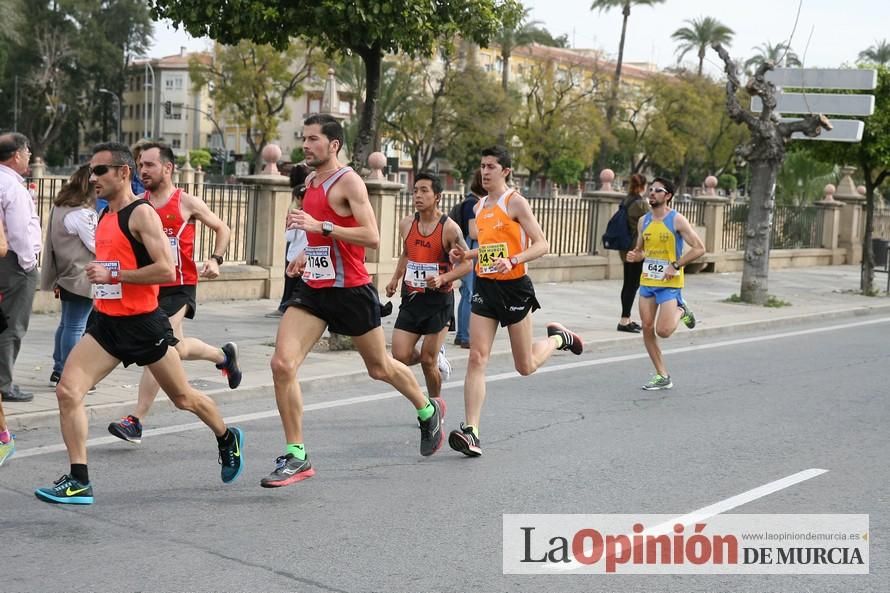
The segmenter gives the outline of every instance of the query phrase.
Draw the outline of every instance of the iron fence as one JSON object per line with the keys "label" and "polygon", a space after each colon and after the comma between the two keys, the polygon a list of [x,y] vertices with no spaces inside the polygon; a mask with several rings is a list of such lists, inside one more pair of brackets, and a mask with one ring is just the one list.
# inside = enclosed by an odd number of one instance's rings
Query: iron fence
{"label": "iron fence", "polygon": [[682,202],[672,202],[671,207],[673,208],[685,217],[693,226],[704,226],[705,224],[704,216],[705,208],[705,202],[694,200]]}
{"label": "iron fence", "polygon": [[745,231],[748,215],[748,203],[726,205],[724,209],[723,234],[723,251],[733,251],[744,250],[745,242]]}
{"label": "iron fence", "polygon": [[[597,243],[593,235],[597,226],[597,214],[596,201],[589,198],[559,198],[533,197],[527,199],[550,245],[550,254],[559,256],[566,255],[592,255],[596,253]],[[393,253],[402,253],[402,240],[398,231],[398,221],[414,212],[413,194],[406,191],[400,193],[396,200],[396,226],[394,234]],[[464,196],[456,192],[443,192],[439,209],[446,213],[457,203],[463,200]]]}
{"label": "iron fence", "polygon": [[[774,209],[770,240],[770,249],[816,248],[820,246],[823,211],[813,206],[778,206]],[[745,250],[745,234],[749,210],[749,204],[728,204],[724,210],[723,251]]]}

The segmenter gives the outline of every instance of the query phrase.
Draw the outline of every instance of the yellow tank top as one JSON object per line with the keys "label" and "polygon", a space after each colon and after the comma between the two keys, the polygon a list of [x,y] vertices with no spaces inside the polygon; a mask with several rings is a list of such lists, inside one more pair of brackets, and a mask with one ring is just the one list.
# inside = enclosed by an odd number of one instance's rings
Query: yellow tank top
{"label": "yellow tank top", "polygon": [[674,221],[677,211],[671,210],[661,221],[653,218],[651,212],[645,215],[642,234],[645,259],[643,265],[640,284],[644,286],[655,287],[682,288],[684,284],[684,274],[682,270],[675,276],[669,280],[665,279],[665,269],[674,261],[678,260],[683,250],[683,243],[682,236],[675,230]]}
{"label": "yellow tank top", "polygon": [[511,218],[507,212],[509,201],[515,191],[508,188],[492,206],[482,207],[490,202],[487,198],[480,200],[475,207],[479,246],[476,270],[478,276],[495,280],[511,280],[523,277],[526,273],[526,267],[524,263],[515,266],[507,273],[497,273],[494,269],[494,261],[498,258],[508,258],[516,255],[527,247],[528,242],[525,232],[519,223]]}

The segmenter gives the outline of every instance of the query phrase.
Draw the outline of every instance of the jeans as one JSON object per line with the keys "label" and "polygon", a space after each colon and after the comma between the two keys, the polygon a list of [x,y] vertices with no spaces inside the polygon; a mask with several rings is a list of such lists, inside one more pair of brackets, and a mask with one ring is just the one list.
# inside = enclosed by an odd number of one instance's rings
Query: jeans
{"label": "jeans", "polygon": [[[468,274],[461,279],[460,294],[460,299],[458,307],[458,313],[456,339],[462,342],[469,342],[469,325],[471,309],[471,299],[473,292],[475,276],[475,271],[471,270]],[[473,239],[466,237],[466,241],[470,249],[476,248],[479,244]]]}
{"label": "jeans", "polygon": [[53,357],[53,369],[55,373],[61,374],[68,356],[71,351],[83,335],[89,315],[92,309],[92,300],[74,295],[70,295],[67,300],[61,300],[61,319],[55,334]]}

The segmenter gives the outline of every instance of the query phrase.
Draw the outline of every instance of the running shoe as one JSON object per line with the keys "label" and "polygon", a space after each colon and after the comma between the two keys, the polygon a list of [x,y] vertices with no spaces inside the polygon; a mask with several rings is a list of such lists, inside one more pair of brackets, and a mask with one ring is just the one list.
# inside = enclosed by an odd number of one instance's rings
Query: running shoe
{"label": "running shoe", "polygon": [[216,369],[220,369],[227,378],[230,389],[235,389],[240,385],[242,378],[242,374],[238,362],[238,349],[235,343],[230,342],[223,345],[221,348],[226,357],[225,361],[216,365]]}
{"label": "running shoe", "polygon": [[452,372],[452,367],[446,355],[446,348],[443,343],[439,351],[437,359],[438,368],[440,372],[442,382],[448,381]]}
{"label": "running shoe", "polygon": [[109,433],[125,441],[135,444],[140,444],[142,439],[142,433],[143,431],[141,423],[136,417],[129,415],[122,418],[120,421],[111,423],[108,426]]}
{"label": "running shoe", "polygon": [[420,450],[421,456],[429,456],[435,453],[442,446],[444,439],[443,427],[444,425],[444,410],[438,398],[432,398],[428,400],[434,408],[434,412],[432,416],[425,421],[418,420],[421,433]]}
{"label": "running shoe", "polygon": [[583,342],[580,336],[570,331],[564,325],[553,322],[547,325],[548,338],[559,334],[563,340],[563,344],[558,350],[570,351],[577,355],[583,354]]}
{"label": "running shoe", "polygon": [[13,456],[16,450],[15,443],[14,434],[9,442],[5,444],[0,441],[0,466],[4,465],[4,462]]}
{"label": "running shoe", "polygon": [[260,485],[265,488],[273,488],[287,486],[311,477],[315,475],[315,471],[312,467],[308,457],[304,460],[300,460],[290,453],[283,456],[279,456],[276,460],[276,469],[268,476],[261,479]]}
{"label": "running shoe", "polygon": [[53,371],[48,381],[48,386],[54,388],[55,388],[60,380],[60,372]]}
{"label": "running shoe", "polygon": [[684,303],[680,303],[679,306],[683,312],[681,319],[682,322],[687,328],[692,329],[696,326],[696,319],[692,311],[688,307],[688,305]]}
{"label": "running shoe", "polygon": [[219,448],[219,462],[221,466],[221,478],[224,483],[230,483],[238,478],[243,468],[242,450],[244,437],[241,429],[236,427],[229,427],[229,429],[234,436],[230,445]]}
{"label": "running shoe", "polygon": [[650,380],[649,382],[642,386],[642,390],[660,390],[671,389],[673,385],[670,376],[663,376],[659,374],[655,374]]}
{"label": "running shoe", "polygon": [[641,326],[640,326],[634,322],[630,322],[627,324],[623,324],[619,323],[617,326],[617,331],[621,332],[632,333],[641,333]]}
{"label": "running shoe", "polygon": [[35,491],[35,495],[40,499],[46,502],[62,504],[78,504],[85,505],[92,504],[94,500],[92,488],[90,484],[83,484],[67,475],[63,475],[59,479],[55,481],[53,487],[45,488],[40,488]]}
{"label": "running shoe", "polygon": [[449,444],[452,449],[470,457],[478,457],[482,455],[480,441],[471,428],[461,423],[460,430],[452,430],[449,436]]}

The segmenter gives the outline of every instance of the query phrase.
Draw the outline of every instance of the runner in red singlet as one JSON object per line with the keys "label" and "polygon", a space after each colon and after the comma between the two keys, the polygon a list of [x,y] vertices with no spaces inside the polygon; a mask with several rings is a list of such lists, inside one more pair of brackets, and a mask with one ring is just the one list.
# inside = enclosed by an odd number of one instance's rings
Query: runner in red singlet
{"label": "runner in red singlet", "polygon": [[239,428],[227,428],[214,401],[190,386],[175,346],[177,342],[167,317],[157,304],[158,283],[168,282],[174,278],[174,268],[168,243],[159,217],[146,201],[139,200],[131,193],[130,182],[135,166],[128,148],[118,142],[96,145],[90,162],[91,179],[98,195],[107,196],[108,206],[101,217],[96,232],[96,261],[87,266],[86,273],[94,287],[95,311],[83,337],[69,355],[56,390],[59,405],[61,429],[71,465],[70,473],[62,476],[53,486],[36,490],[35,495],[45,502],[71,504],[93,504],[93,491],[88,474],[86,445],[88,424],[84,401],[87,390],[108,375],[118,364],[148,366],[175,405],[198,416],[217,435],[222,482],[231,482],[239,476],[242,468],[243,435]]}
{"label": "runner in red singlet", "polygon": [[288,274],[303,276],[286,303],[288,307],[281,320],[271,363],[276,399],[286,438],[286,453],[277,458],[275,470],[260,482],[265,487],[285,486],[315,475],[304,448],[302,427],[303,403],[297,376],[300,365],[325,330],[352,337],[371,377],[389,383],[409,400],[417,411],[421,430],[421,455],[431,455],[441,447],[443,415],[437,402],[424,396],[412,372],[388,354],[381,322],[378,296],[364,265],[364,249],[379,247],[379,234],[375,217],[364,182],[352,169],[341,164],[337,156],[343,144],[343,128],[337,120],[327,115],[312,115],[304,121],[303,148],[307,163],[315,170],[307,180],[302,210],[291,211],[287,225],[307,232],[308,247],[288,265]]}
{"label": "runner in red singlet", "polygon": [[[407,365],[421,364],[429,396],[434,399],[441,397],[441,383],[449,379],[451,366],[446,356],[444,343],[454,307],[452,282],[470,272],[473,264],[470,260],[452,268],[449,258],[450,249],[459,245],[467,249],[460,226],[439,209],[442,187],[439,177],[423,172],[416,175],[413,194],[416,212],[402,219],[399,228],[403,243],[403,250],[391,281],[386,288],[386,296],[393,296],[400,282],[402,286],[401,303],[392,338],[392,353],[395,358]],[[422,336],[423,342],[420,351],[415,347]]]}
{"label": "runner in red singlet", "polygon": [[[141,197],[149,201],[160,216],[175,269],[174,281],[161,284],[158,299],[160,307],[168,316],[178,342],[176,348],[182,360],[204,360],[214,363],[228,378],[229,387],[235,389],[241,382],[237,345],[229,341],[221,347],[212,346],[196,338],[184,336],[183,318],[193,319],[197,308],[196,297],[199,274],[197,265],[194,259],[196,222],[200,221],[214,233],[215,240],[212,254],[202,265],[200,277],[210,279],[217,278],[229,240],[231,230],[202,200],[174,187],[172,177],[175,165],[175,154],[167,144],[143,143],[138,165],[146,191]],[[150,372],[144,370],[139,386],[137,405],[133,413],[108,425],[109,432],[120,439],[133,443],[141,443],[143,428],[142,424],[159,392],[159,384]]]}

